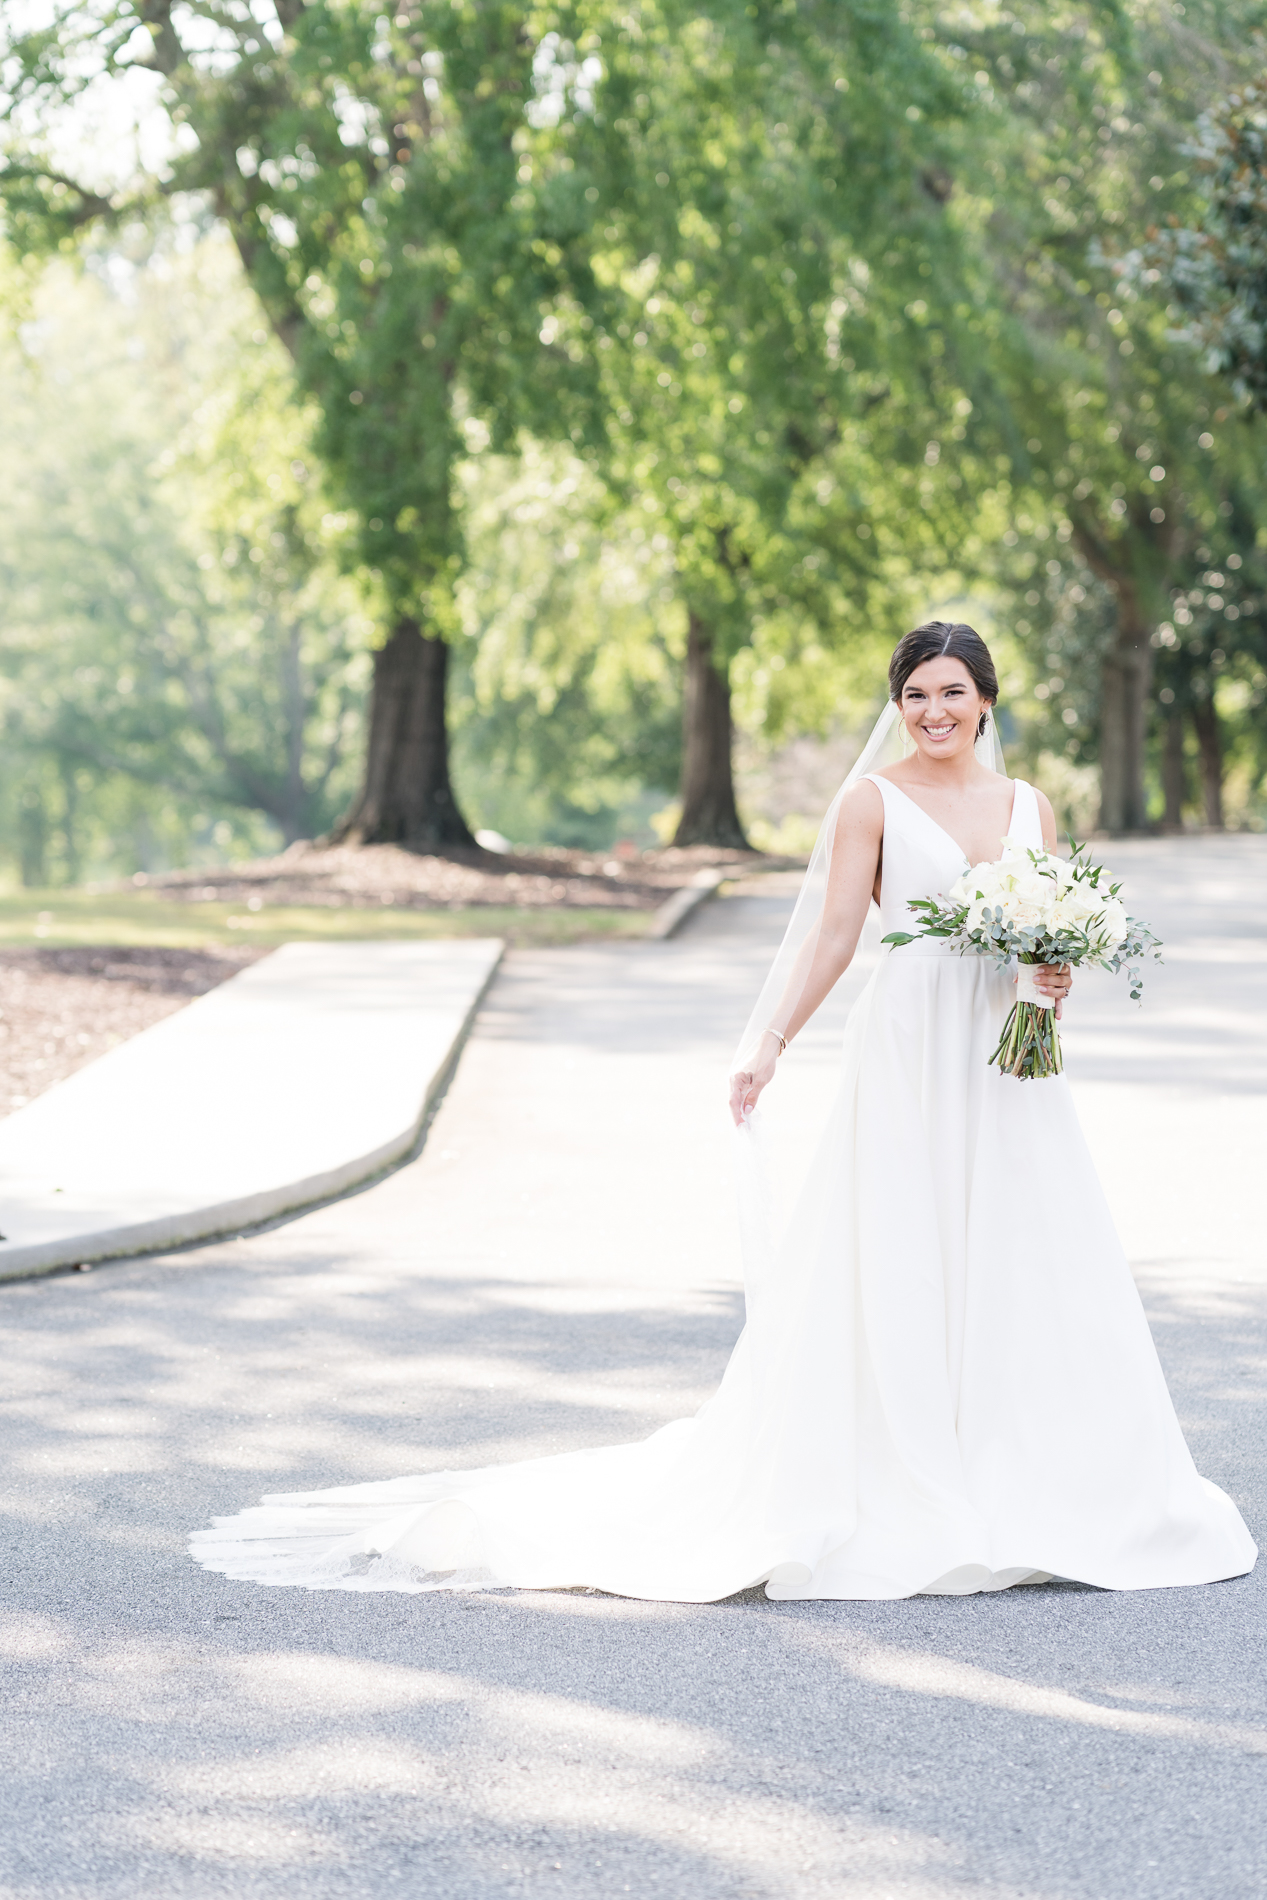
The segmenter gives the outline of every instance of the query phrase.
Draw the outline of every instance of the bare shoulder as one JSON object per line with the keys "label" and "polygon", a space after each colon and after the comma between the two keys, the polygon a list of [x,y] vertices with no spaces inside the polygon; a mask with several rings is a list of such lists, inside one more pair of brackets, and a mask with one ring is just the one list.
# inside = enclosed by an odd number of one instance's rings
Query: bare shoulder
{"label": "bare shoulder", "polygon": [[884,800],[877,786],[867,778],[860,778],[842,794],[833,835],[839,843],[878,847],[884,828]]}
{"label": "bare shoulder", "polygon": [[850,826],[874,824],[882,826],[884,810],[883,798],[878,788],[868,776],[859,779],[842,794],[838,824],[843,820]]}

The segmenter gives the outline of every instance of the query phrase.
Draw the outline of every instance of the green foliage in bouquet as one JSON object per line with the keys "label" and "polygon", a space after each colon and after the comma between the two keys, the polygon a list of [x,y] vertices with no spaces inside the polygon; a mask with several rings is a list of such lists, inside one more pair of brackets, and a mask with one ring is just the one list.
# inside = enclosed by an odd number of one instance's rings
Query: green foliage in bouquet
{"label": "green foliage in bouquet", "polygon": [[1038,997],[1024,966],[1098,967],[1116,973],[1126,969],[1133,1001],[1141,999],[1144,960],[1160,961],[1160,942],[1142,921],[1129,917],[1119,895],[1122,887],[1073,840],[1071,859],[1005,842],[1004,857],[972,867],[956,881],[947,897],[912,899],[909,906],[922,920],[918,932],[891,932],[882,941],[897,948],[925,937],[948,940],[959,953],[993,957],[999,968],[1014,960],[1020,965],[1019,992],[990,1061],[1020,1080],[1059,1074],[1063,1067],[1053,1007]]}

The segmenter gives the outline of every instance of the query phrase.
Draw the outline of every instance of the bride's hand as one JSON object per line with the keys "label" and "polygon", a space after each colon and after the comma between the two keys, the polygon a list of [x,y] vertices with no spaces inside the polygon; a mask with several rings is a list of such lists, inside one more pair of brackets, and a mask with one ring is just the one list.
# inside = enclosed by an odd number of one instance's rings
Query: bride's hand
{"label": "bride's hand", "polygon": [[1063,999],[1068,995],[1072,985],[1072,970],[1070,965],[1037,965],[1032,969],[1035,986],[1044,994],[1055,998],[1055,1020],[1061,1020]]}
{"label": "bride's hand", "polygon": [[734,1072],[730,1078],[730,1109],[736,1126],[742,1126],[745,1111],[754,1107],[761,1093],[773,1078],[778,1054],[766,1055],[759,1048],[755,1055],[750,1057],[748,1065]]}

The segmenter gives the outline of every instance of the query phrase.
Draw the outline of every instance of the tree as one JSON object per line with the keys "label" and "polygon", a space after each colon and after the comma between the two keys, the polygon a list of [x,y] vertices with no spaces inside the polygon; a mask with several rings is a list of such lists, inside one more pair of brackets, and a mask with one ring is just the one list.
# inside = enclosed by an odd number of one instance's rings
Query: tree
{"label": "tree", "polygon": [[1166,291],[1186,320],[1182,338],[1201,353],[1208,373],[1229,380],[1237,399],[1253,412],[1267,411],[1267,83],[1249,77],[1198,119],[1192,146],[1204,195],[1197,220],[1185,227],[1177,221],[1154,232],[1140,261],[1158,270]]}
{"label": "tree", "polygon": [[667,553],[653,549],[642,509],[616,510],[590,467],[574,453],[526,441],[517,457],[475,454],[462,473],[468,561],[457,595],[462,636],[455,644],[454,710],[455,776],[465,804],[486,824],[514,839],[606,849],[621,835],[642,830],[671,797],[679,765],[680,666],[669,644],[680,636]]}
{"label": "tree", "polygon": [[1239,35],[1260,8],[1194,7],[1182,18],[1148,9],[1087,6],[1060,11],[1034,6],[985,23],[932,26],[948,58],[973,67],[983,103],[976,148],[965,145],[959,161],[978,201],[981,253],[993,285],[987,298],[1010,316],[1018,347],[1001,364],[1016,419],[1013,486],[1034,495],[1028,539],[1047,542],[1017,579],[1033,581],[1036,565],[1068,564],[1063,539],[1116,605],[1112,628],[1099,656],[1098,746],[1102,784],[1100,823],[1109,831],[1143,829],[1148,821],[1145,766],[1157,631],[1221,509],[1230,509],[1223,472],[1207,451],[1209,400],[1181,374],[1182,358],[1166,318],[1130,266],[1130,242],[1191,195],[1183,149]]}
{"label": "tree", "polygon": [[320,412],[315,442],[345,528],[339,551],[348,570],[369,575],[387,634],[376,655],[364,787],[340,828],[345,836],[441,847],[472,842],[450,787],[444,693],[463,545],[453,475],[463,451],[462,415],[486,414],[498,445],[509,446],[519,425],[592,428],[586,362],[540,346],[541,309],[567,284],[584,295],[586,202],[561,166],[534,188],[519,148],[530,135],[538,20],[521,6],[465,0],[412,0],[391,18],[359,0],[276,0],[275,18],[259,18],[225,0],[187,11],[171,0],[129,0],[98,13],[60,5],[51,26],[10,43],[11,121],[74,99],[87,84],[148,70],[177,137],[167,166],[116,191],[64,176],[39,146],[13,147],[2,181],[12,242],[32,250],[67,242],[84,226],[117,226],[180,194],[197,193],[230,230],[248,278],[294,363],[299,388]]}
{"label": "tree", "polygon": [[[1129,263],[1136,282],[1160,284],[1179,342],[1191,348],[1211,378],[1210,392],[1215,402],[1227,385],[1246,422],[1267,411],[1267,88],[1260,79],[1244,80],[1199,119],[1192,145],[1202,199],[1197,216],[1185,225],[1176,217],[1155,230]],[[1262,597],[1267,578],[1257,541],[1262,509],[1258,485],[1243,475],[1224,500],[1208,545],[1196,550],[1206,567],[1175,592],[1173,623],[1165,629],[1162,697],[1166,711],[1166,819],[1180,823],[1187,790],[1182,737],[1190,719],[1196,738],[1206,822],[1222,827],[1225,721],[1218,708],[1218,686],[1240,674],[1242,712],[1255,716],[1253,781],[1261,786],[1264,773],[1263,691],[1267,633]],[[1213,417],[1225,439],[1246,441],[1227,400]]]}
{"label": "tree", "polygon": [[1192,733],[1202,815],[1208,828],[1221,829],[1225,822],[1225,774],[1229,754],[1239,755],[1247,768],[1246,798],[1253,797],[1267,774],[1267,730],[1262,713],[1267,685],[1267,559],[1258,544],[1262,507],[1261,487],[1249,456],[1251,479],[1229,485],[1230,502],[1208,524],[1206,541],[1192,549],[1190,569],[1173,586],[1169,618],[1155,634],[1165,823],[1178,827],[1191,796],[1185,734]]}
{"label": "tree", "polygon": [[225,245],[211,240],[186,259],[159,258],[133,276],[127,310],[104,289],[55,265],[29,311],[26,359],[11,347],[0,369],[8,453],[0,477],[0,570],[4,581],[0,652],[8,762],[27,839],[27,874],[42,882],[51,799],[59,788],[66,875],[104,853],[93,806],[127,806],[119,787],[150,788],[150,811],[167,807],[165,849],[181,851],[170,810],[250,816],[234,833],[251,848],[314,834],[329,825],[347,791],[349,758],[357,739],[371,626],[354,585],[338,575],[321,523],[336,523],[315,495],[304,458],[312,422],[292,405],[288,366],[260,320]]}
{"label": "tree", "polygon": [[941,166],[940,125],[961,101],[902,14],[858,4],[720,4],[707,9],[641,5],[604,44],[605,72],[576,151],[596,196],[595,271],[614,308],[595,339],[613,425],[605,471],[616,490],[637,502],[673,560],[686,623],[681,815],[677,843],[743,844],[732,779],[731,667],[763,621],[798,621],[805,641],[849,639],[871,607],[884,619],[905,595],[881,554],[890,517],[904,516],[908,572],[928,546],[928,519],[906,508],[905,486],[930,478],[939,439],[974,415],[972,349],[953,313],[963,287]]}

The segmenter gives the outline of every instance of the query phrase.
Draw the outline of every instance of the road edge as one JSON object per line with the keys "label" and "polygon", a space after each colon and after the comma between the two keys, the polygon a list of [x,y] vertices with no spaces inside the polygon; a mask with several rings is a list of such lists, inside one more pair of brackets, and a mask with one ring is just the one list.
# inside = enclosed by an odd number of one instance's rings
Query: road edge
{"label": "road edge", "polygon": [[480,1008],[506,955],[506,940],[498,940],[498,948],[447,1047],[426,1082],[416,1115],[404,1129],[374,1150],[319,1173],[229,1201],[69,1239],[38,1243],[0,1262],[0,1283],[37,1278],[72,1267],[163,1252],[225,1237],[262,1224],[299,1213],[369,1181],[412,1153],[437,1101],[449,1085]]}
{"label": "road edge", "polygon": [[655,911],[647,936],[649,940],[666,941],[677,932],[693,912],[715,895],[721,884],[734,874],[733,869],[710,867],[695,874],[690,883],[676,891],[668,900]]}

